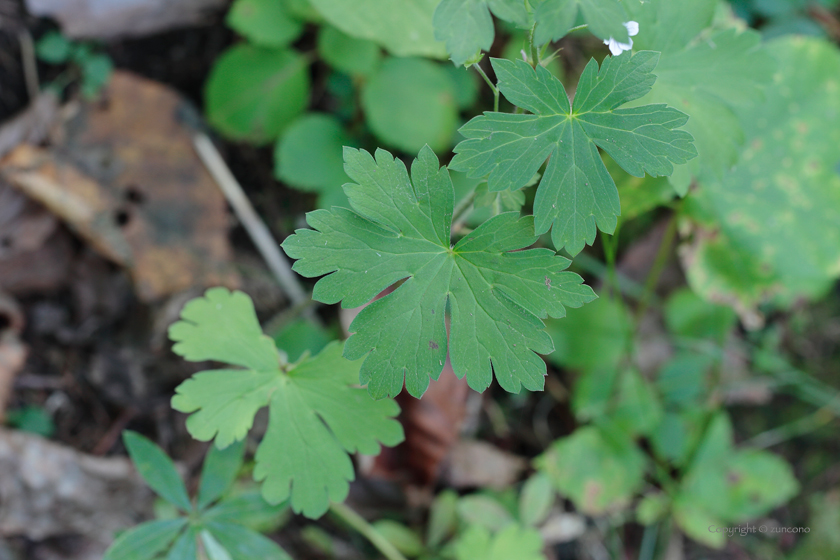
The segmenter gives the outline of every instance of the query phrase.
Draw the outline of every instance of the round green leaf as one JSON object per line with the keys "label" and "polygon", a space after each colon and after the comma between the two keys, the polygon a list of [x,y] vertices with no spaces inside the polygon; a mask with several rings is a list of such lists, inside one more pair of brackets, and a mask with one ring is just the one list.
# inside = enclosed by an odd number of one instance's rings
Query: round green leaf
{"label": "round green leaf", "polygon": [[432,15],[440,0],[310,0],[311,4],[316,8],[327,21],[347,34],[377,42],[396,56],[425,56],[442,58],[446,56],[445,44],[435,39],[432,24]]}
{"label": "round green leaf", "polygon": [[285,132],[276,145],[275,152],[275,176],[280,180],[298,189],[320,193],[319,207],[328,208],[334,205],[347,206],[347,198],[342,189],[342,185],[350,181],[344,171],[343,146],[354,144],[337,119],[327,114],[310,113],[295,121]]}
{"label": "round green leaf", "polygon": [[366,86],[363,92],[362,101],[369,126],[377,137],[383,142],[407,152],[416,153],[427,143],[434,151],[443,151],[450,147],[456,130],[458,113],[455,97],[453,81],[440,66],[429,61],[410,58],[392,58],[387,60]]}
{"label": "round green leaf", "polygon": [[236,0],[228,13],[226,20],[227,25],[256,44],[271,47],[283,47],[298,38],[303,30],[303,23],[295,19],[281,0]]}
{"label": "round green leaf", "polygon": [[374,42],[349,36],[338,29],[326,24],[321,30],[318,37],[318,49],[321,56],[332,67],[347,74],[366,76],[374,72],[381,61],[381,52],[379,46]]}
{"label": "round green leaf", "polygon": [[208,117],[211,123],[224,134],[232,138],[246,140],[256,143],[264,143],[272,140],[296,117],[306,108],[309,95],[309,79],[306,60],[293,51],[285,50],[264,50],[245,43],[231,48],[221,56],[211,72],[206,88],[206,102]]}

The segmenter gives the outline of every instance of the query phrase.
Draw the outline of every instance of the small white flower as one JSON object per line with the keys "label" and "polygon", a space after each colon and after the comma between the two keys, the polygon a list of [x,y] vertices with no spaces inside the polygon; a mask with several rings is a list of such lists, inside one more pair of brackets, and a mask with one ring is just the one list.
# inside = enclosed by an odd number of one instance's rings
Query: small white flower
{"label": "small white flower", "polygon": [[[629,43],[621,43],[611,37],[610,39],[604,41],[604,44],[609,46],[609,49],[613,56],[619,56],[622,52],[632,50],[633,42],[632,38],[628,38]],[[630,21],[622,23],[627,30],[629,37],[632,37],[638,34],[639,30],[639,26],[638,22],[633,21]]]}

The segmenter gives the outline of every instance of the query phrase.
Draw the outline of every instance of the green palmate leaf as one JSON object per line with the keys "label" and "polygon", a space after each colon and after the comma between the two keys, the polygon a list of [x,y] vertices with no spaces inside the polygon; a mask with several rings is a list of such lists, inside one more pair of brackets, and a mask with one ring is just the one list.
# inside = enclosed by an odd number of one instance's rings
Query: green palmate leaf
{"label": "green palmate leaf", "polygon": [[233,138],[262,143],[274,140],[283,129],[302,112],[308,103],[309,91],[309,79],[306,60],[291,50],[268,50],[245,44],[239,44],[229,49],[217,60],[208,79],[205,96],[209,121],[224,134]]}
{"label": "green palmate leaf", "polygon": [[684,129],[694,136],[699,157],[684,165],[678,166],[670,180],[679,195],[685,195],[693,177],[718,179],[737,159],[744,137],[741,124],[733,109],[738,106],[752,104],[763,98],[764,87],[771,81],[775,63],[761,43],[761,38],[758,32],[732,29],[706,33],[696,40],[697,35],[711,24],[718,0],[699,0],[685,6],[665,0],[652,0],[651,2],[627,4],[632,16],[640,22],[639,35],[634,38],[636,48],[661,51],[662,55],[656,70],[657,80],[650,93],[634,103],[664,103],[679,108],[691,116]]}
{"label": "green palmate leaf", "polygon": [[625,354],[630,343],[631,320],[627,310],[618,298],[603,298],[581,308],[569,311],[568,316],[561,321],[547,321],[546,329],[552,337],[556,351],[549,356],[549,361],[558,365],[570,368],[588,370],[592,369],[607,370],[617,368]]}
{"label": "green palmate leaf", "polygon": [[124,431],[123,440],[131,458],[137,470],[151,488],[162,497],[185,512],[190,512],[193,508],[187,493],[185,486],[172,461],[158,446],[146,438],[132,431]]}
{"label": "green palmate leaf", "polygon": [[658,60],[658,53],[640,52],[633,56],[606,57],[599,71],[594,58],[587,66],[579,82],[572,107],[561,82],[540,66],[534,69],[525,62],[496,59],[491,60],[502,93],[514,104],[533,113],[529,115],[488,112],[471,120],[459,130],[467,139],[456,146],[451,167],[475,177],[489,174],[488,184],[491,191],[522,187],[535,174],[546,159],[550,158],[536,194],[534,205],[536,231],[539,235],[552,228],[552,240],[558,249],[565,247],[573,255],[595,240],[596,226],[608,234],[614,231],[620,210],[617,190],[599,155],[598,147],[605,151],[629,174],[641,177],[646,172],[653,176],[670,175],[674,163],[683,163],[696,156],[691,135],[677,128],[685,124],[688,116],[663,104],[624,109],[617,108],[646,94],[656,79],[652,72]]}
{"label": "green palmate leaf", "polygon": [[181,321],[170,328],[170,338],[178,341],[173,350],[189,360],[214,360],[236,364],[248,369],[204,371],[180,385],[171,403],[174,409],[191,414],[186,425],[193,437],[203,441],[215,440],[217,446],[224,447],[245,437],[259,408],[269,406],[270,413],[267,432],[256,454],[255,479],[263,481],[262,494],[271,504],[290,499],[293,510],[317,518],[326,511],[330,500],[341,501],[347,496],[349,482],[354,476],[352,464],[347,453],[377,454],[380,448],[379,442],[393,446],[403,438],[401,426],[393,418],[400,410],[392,400],[372,401],[363,390],[351,387],[358,382],[359,364],[342,359],[340,343],[333,343],[316,356],[293,366],[281,367],[273,341],[262,334],[250,298],[239,292],[232,293],[223,288],[215,288],[185,306]]}
{"label": "green palmate leaf", "polygon": [[209,530],[202,530],[200,536],[203,546],[204,551],[209,560],[234,560],[228,551],[216,538]]}
{"label": "green palmate leaf", "polygon": [[274,542],[261,534],[240,525],[230,523],[210,522],[207,526],[217,543],[223,547],[231,560],[292,560],[288,554]]}
{"label": "green palmate leaf", "polygon": [[455,544],[454,551],[457,560],[473,560],[477,559],[488,560],[544,560],[546,556],[542,554],[543,543],[539,532],[533,529],[511,525],[494,535],[488,530],[481,526],[473,525],[468,528]]}
{"label": "green palmate leaf", "polygon": [[290,362],[296,362],[307,351],[311,354],[317,354],[330,342],[337,338],[336,334],[331,332],[322,325],[316,324],[309,318],[300,318],[286,325],[278,332],[273,335],[274,342],[278,348],[285,352]]}
{"label": "green palmate leaf", "polygon": [[707,338],[718,342],[723,341],[735,325],[738,317],[733,310],[729,307],[706,302],[689,289],[682,289],[671,295],[666,303],[664,313],[666,323],[670,332],[680,336],[695,338]]}
{"label": "green palmate leaf", "polygon": [[318,37],[318,50],[324,60],[334,68],[349,75],[367,76],[374,72],[378,66],[382,57],[379,46],[374,42],[349,36],[338,29],[326,24],[320,31]]}
{"label": "green palmate leaf", "polygon": [[589,426],[577,429],[571,436],[559,440],[543,455],[536,460],[536,466],[549,476],[557,489],[573,501],[578,509],[590,515],[598,515],[624,507],[642,485],[646,459],[632,440],[621,432],[607,432],[597,427]]}
{"label": "green palmate leaf", "polygon": [[288,127],[276,144],[274,155],[276,177],[294,187],[302,190],[319,193],[318,205],[322,208],[329,208],[335,205],[346,206],[347,200],[341,186],[349,180],[344,171],[342,158],[343,146],[355,143],[345,131],[341,123],[331,115],[316,113],[310,113],[298,119]]}
{"label": "green palmate leaf", "polygon": [[[410,394],[420,397],[432,378],[438,379],[448,353],[455,373],[476,390],[485,390],[495,376],[503,388],[513,392],[542,389],[546,365],[534,352],[549,353],[553,348],[540,318],[565,316],[565,306],[577,307],[596,297],[575,273],[564,272],[570,261],[545,248],[520,251],[536,242],[532,219],[508,212],[493,218],[452,246],[450,236],[453,205],[453,186],[446,169],[441,169],[433,151],[426,146],[412,165],[411,180],[404,164],[383,150],[376,150],[376,160],[367,152],[345,148],[346,172],[357,183],[344,186],[354,210],[312,211],[306,218],[314,230],[299,230],[282,244],[289,257],[298,259],[293,268],[307,278],[330,274],[316,283],[313,298],[326,303],[341,302],[346,309],[363,305],[384,289],[401,280],[406,280],[392,293],[368,305],[352,322],[344,356],[354,360],[367,356],[361,368],[361,380],[375,398],[398,394],[405,383]],[[445,317],[448,309],[452,323],[448,338]]]}
{"label": "green palmate leaf", "polygon": [[185,518],[172,520],[150,521],[139,525],[121,534],[108,549],[102,560],[150,560],[154,558],[161,552],[167,549],[183,530],[187,523]]}
{"label": "green palmate leaf", "polygon": [[372,131],[382,142],[413,154],[427,144],[437,151],[443,151],[451,146],[457,126],[458,114],[453,81],[441,65],[422,59],[388,58],[365,86],[362,93],[362,103],[368,123]]}
{"label": "green palmate leaf", "polygon": [[212,446],[205,459],[203,467],[198,497],[198,508],[203,509],[221,497],[230,487],[236,479],[238,473],[242,466],[245,444],[245,440],[230,445],[223,450]]}
{"label": "green palmate leaf", "polygon": [[328,22],[348,35],[373,41],[379,44],[396,56],[423,56],[439,58],[445,58],[444,44],[435,40],[432,23],[432,16],[439,0],[355,0],[351,2],[344,0],[309,0]]}
{"label": "green palmate leaf", "polygon": [[541,45],[550,41],[557,40],[566,35],[576,22],[580,13],[588,26],[589,31],[603,39],[613,38],[622,43],[628,43],[629,38],[627,30],[622,24],[629,19],[623,5],[620,0],[536,0],[534,17],[536,24],[534,39],[536,44]]}
{"label": "green palmate leaf", "polygon": [[773,85],[766,90],[764,102],[736,109],[746,132],[747,146],[735,166],[719,180],[705,180],[686,202],[687,211],[698,227],[692,250],[685,254],[689,283],[694,291],[707,299],[737,302],[742,309],[772,298],[785,305],[800,296],[815,297],[827,289],[840,272],[840,180],[837,167],[840,156],[840,127],[834,126],[840,111],[840,52],[835,46],[817,39],[788,38],[769,43],[767,48],[779,63]]}
{"label": "green palmate leaf", "polygon": [[287,45],[299,37],[303,30],[303,23],[291,14],[283,0],[236,0],[227,15],[226,21],[227,25],[256,44],[268,47],[281,47]]}

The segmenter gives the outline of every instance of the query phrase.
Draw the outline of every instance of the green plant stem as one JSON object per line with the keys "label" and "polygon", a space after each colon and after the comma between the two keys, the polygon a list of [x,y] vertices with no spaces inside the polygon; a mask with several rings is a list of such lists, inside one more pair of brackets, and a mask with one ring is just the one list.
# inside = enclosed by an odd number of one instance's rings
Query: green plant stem
{"label": "green plant stem", "polygon": [[619,291],[616,270],[616,261],[618,242],[618,237],[620,230],[620,222],[612,235],[601,234],[601,238],[607,266],[607,294],[611,300]]}
{"label": "green plant stem", "polygon": [[359,514],[349,507],[342,503],[337,503],[333,502],[330,506],[331,512],[338,517],[348,525],[365,537],[384,556],[389,560],[407,560],[390,542]]}
{"label": "green plant stem", "polygon": [[[572,266],[588,273],[593,274],[603,280],[607,278],[608,272],[608,268],[604,263],[584,252],[581,252],[574,258]],[[644,290],[643,286],[617,271],[615,271],[616,279],[621,293],[636,300],[640,300]],[[655,299],[653,303],[659,303]]]}
{"label": "green plant stem", "polygon": [[643,294],[636,311],[635,318],[635,322],[637,326],[650,306],[650,302],[669,257],[676,236],[677,228],[677,222],[676,217],[672,217],[665,232],[659,247],[653,264],[646,280]]}
{"label": "green plant stem", "polygon": [[499,110],[500,92],[497,86],[493,84],[491,80],[480,66],[478,63],[472,65],[482,77],[487,84],[493,92],[494,96],[494,112],[498,112]]}
{"label": "green plant stem", "polygon": [[532,65],[536,68],[540,63],[540,55],[539,51],[534,42],[534,35],[536,27],[536,22],[530,31],[529,36],[530,51],[531,61]]}
{"label": "green plant stem", "polygon": [[743,444],[744,446],[759,449],[764,449],[794,438],[814,431],[828,424],[837,418],[830,408],[826,406],[804,417],[776,428],[770,429],[755,436]]}

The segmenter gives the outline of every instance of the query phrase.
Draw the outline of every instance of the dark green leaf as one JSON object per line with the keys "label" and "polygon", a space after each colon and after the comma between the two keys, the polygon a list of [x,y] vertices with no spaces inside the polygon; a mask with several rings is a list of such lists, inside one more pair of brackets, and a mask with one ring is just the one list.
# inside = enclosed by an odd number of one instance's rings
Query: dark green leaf
{"label": "dark green leaf", "polygon": [[245,440],[230,444],[222,451],[212,444],[204,462],[198,496],[198,508],[203,509],[221,497],[230,487],[236,479],[238,473],[242,466],[243,457],[245,448]]}
{"label": "dark green leaf", "polygon": [[123,440],[136,469],[152,489],[159,495],[187,513],[193,509],[185,488],[184,483],[170,458],[155,444],[141,435],[131,431],[124,431]]}
{"label": "dark green leaf", "polygon": [[[579,275],[563,271],[570,262],[546,249],[521,250],[536,242],[532,220],[509,212],[495,217],[452,246],[450,234],[454,191],[446,169],[441,169],[434,153],[427,146],[412,166],[412,182],[404,164],[383,150],[377,150],[375,161],[367,152],[345,149],[346,172],[358,183],[345,186],[355,212],[339,209],[312,212],[306,217],[315,230],[299,230],[282,244],[290,257],[299,259],[293,268],[307,278],[329,274],[315,285],[313,298],[329,304],[343,300],[343,307],[362,306],[391,284],[410,276],[397,290],[364,308],[351,325],[345,356],[352,360],[368,356],[360,369],[361,381],[375,397],[398,394],[405,383],[410,395],[421,396],[430,380],[439,376],[448,352],[454,371],[478,391],[488,387],[494,375],[504,389],[513,392],[542,389],[546,365],[534,352],[548,353],[553,349],[549,337],[543,332],[540,318],[565,316],[565,305],[576,307],[595,298],[590,288],[581,285]],[[451,313],[451,330],[448,338],[444,321],[448,305]]]}
{"label": "dark green leaf", "polygon": [[207,527],[219,543],[227,550],[232,560],[292,560],[290,556],[278,545],[264,536],[241,525],[216,522],[210,522]]}
{"label": "dark green leaf", "polygon": [[329,25],[322,27],[318,36],[318,49],[323,59],[334,68],[349,75],[358,76],[367,76],[373,73],[379,66],[382,56],[379,46],[371,41],[349,36],[338,29]]}
{"label": "dark green leaf", "polygon": [[303,23],[297,19],[290,13],[283,0],[236,0],[231,7],[227,15],[226,24],[257,45],[275,48],[286,46],[300,36],[303,30]]}
{"label": "dark green leaf", "polygon": [[596,226],[606,233],[614,232],[620,210],[617,190],[600,157],[598,148],[604,149],[627,173],[640,177],[646,172],[654,177],[673,173],[673,164],[686,162],[696,156],[691,135],[677,128],[685,124],[688,116],[663,104],[624,109],[618,107],[647,94],[656,79],[653,73],[659,53],[641,52],[633,56],[606,57],[599,72],[596,60],[590,61],[580,79],[572,108],[562,84],[540,65],[535,69],[521,60],[492,59],[501,92],[514,104],[533,113],[529,115],[488,112],[473,119],[460,129],[466,140],[457,145],[451,167],[475,177],[489,174],[488,184],[491,191],[521,187],[534,176],[546,159],[550,158],[536,195],[534,206],[536,233],[541,234],[551,229],[554,245],[575,254],[595,239]]}
{"label": "dark green leaf", "polygon": [[169,547],[187,524],[187,520],[182,518],[174,520],[154,521],[143,523],[121,534],[107,550],[102,560],[151,560]]}

